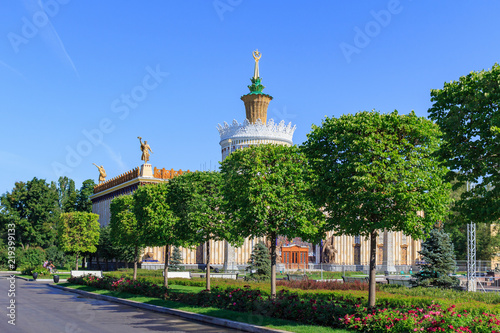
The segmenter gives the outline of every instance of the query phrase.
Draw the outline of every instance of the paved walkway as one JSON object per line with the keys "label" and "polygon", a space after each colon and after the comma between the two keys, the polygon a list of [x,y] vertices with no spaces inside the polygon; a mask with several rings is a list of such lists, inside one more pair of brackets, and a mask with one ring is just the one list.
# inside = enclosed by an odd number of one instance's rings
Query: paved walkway
{"label": "paved walkway", "polygon": [[[24,333],[57,332],[72,333],[95,332],[103,333],[160,332],[241,332],[237,330],[181,318],[176,316],[159,313],[130,306],[86,297],[50,287],[47,283],[26,281],[18,279],[9,279],[9,275],[3,273],[0,277],[0,333]],[[11,325],[9,321],[15,325]]]}

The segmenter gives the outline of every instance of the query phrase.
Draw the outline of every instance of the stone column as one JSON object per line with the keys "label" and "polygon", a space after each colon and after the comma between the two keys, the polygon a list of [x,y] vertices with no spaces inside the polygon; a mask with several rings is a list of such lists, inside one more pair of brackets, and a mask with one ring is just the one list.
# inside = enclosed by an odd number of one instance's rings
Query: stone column
{"label": "stone column", "polygon": [[235,248],[226,241],[224,241],[224,246],[225,244],[224,251],[224,261],[223,270],[227,272],[238,271],[238,268],[235,261],[236,261],[235,254]]}
{"label": "stone column", "polygon": [[382,269],[383,271],[392,272],[397,272],[396,268],[394,264],[394,249],[393,232],[385,230],[384,231],[384,236],[383,234],[384,239],[383,256],[383,262]]}

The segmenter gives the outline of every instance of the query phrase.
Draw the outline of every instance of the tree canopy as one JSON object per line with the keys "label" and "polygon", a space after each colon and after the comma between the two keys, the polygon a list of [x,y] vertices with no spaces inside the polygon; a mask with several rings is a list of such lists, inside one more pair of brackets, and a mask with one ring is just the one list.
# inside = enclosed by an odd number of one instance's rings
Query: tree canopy
{"label": "tree canopy", "polygon": [[192,246],[205,243],[207,261],[206,288],[210,291],[210,240],[221,240],[238,241],[237,237],[233,236],[231,232],[231,224],[227,222],[226,216],[221,208],[223,201],[221,190],[222,190],[222,178],[219,172],[195,172],[193,173],[186,173],[176,177],[169,182],[169,188],[168,201],[174,213],[178,218],[188,244]]}
{"label": "tree canopy", "polygon": [[109,223],[112,242],[121,247],[133,247],[134,251],[134,270],[133,279],[136,280],[137,274],[138,253],[142,245],[141,241],[142,239],[141,231],[138,227],[137,219],[136,219],[134,211],[134,197],[131,195],[122,195],[114,198],[111,203],[110,208],[111,213],[110,224]]}
{"label": "tree canopy", "polygon": [[316,174],[314,195],[318,203],[322,205],[327,213],[327,225],[329,230],[335,230],[339,234],[370,236],[370,285],[369,302],[370,306],[375,306],[375,272],[376,238],[379,230],[400,231],[415,238],[422,238],[429,233],[435,223],[446,215],[449,199],[449,186],[442,178],[448,170],[433,157],[440,144],[438,127],[430,121],[416,116],[413,111],[408,115],[399,115],[397,111],[387,114],[366,111],[351,115],[344,115],[339,118],[325,118],[320,126],[314,126],[303,147]]}
{"label": "tree canopy", "polygon": [[183,229],[179,227],[179,218],[175,216],[168,202],[169,183],[160,183],[158,184],[152,184],[139,187],[134,193],[133,196],[135,202],[134,211],[141,237],[141,243],[147,246],[165,246],[164,284],[168,288],[168,270],[169,250],[170,246],[186,246],[186,242]]}
{"label": "tree canopy", "polygon": [[95,183],[92,179],[88,179],[84,181],[83,181],[82,185],[79,191],[78,192],[76,200],[76,209],[77,211],[86,212],[92,212],[92,202],[89,197],[93,194],[93,189],[95,185]]}
{"label": "tree canopy", "polygon": [[296,146],[269,145],[254,146],[236,151],[230,154],[221,164],[221,172],[224,179],[223,193],[224,197],[224,209],[228,214],[235,229],[236,234],[242,237],[266,237],[270,244],[271,260],[271,293],[274,297],[276,293],[276,239],[280,235],[290,238],[301,237],[307,241],[318,241],[322,236],[320,232],[324,216],[308,197],[310,171],[306,157],[299,150]]}
{"label": "tree canopy", "polygon": [[442,89],[431,89],[431,100],[433,104],[429,111],[429,118],[435,121],[440,127],[443,133],[444,143],[439,151],[440,158],[444,161],[451,171],[448,176],[450,181],[456,179],[455,189],[469,182],[476,184],[470,190],[463,193],[454,207],[469,221],[478,222],[496,222],[500,217],[500,129],[500,115],[499,111],[500,95],[500,67],[497,63],[490,70],[484,71],[472,72],[456,81],[445,83]]}
{"label": "tree canopy", "polygon": [[16,224],[16,241],[22,248],[26,248],[30,246],[40,246],[45,248],[54,245],[57,235],[55,227],[59,219],[58,195],[55,186],[48,185],[44,179],[37,179],[36,177],[31,180],[26,182],[16,182],[12,191],[6,193],[0,197],[0,230],[5,231],[8,224]]}
{"label": "tree canopy", "polygon": [[81,252],[89,252],[93,253],[97,250],[96,245],[98,244],[100,231],[100,225],[98,221],[99,215],[91,213],[81,212],[72,212],[70,213],[64,213],[61,215],[62,219],[58,226],[58,231],[59,243],[62,249],[66,252],[72,252],[76,254],[76,270],[78,270],[78,257]]}

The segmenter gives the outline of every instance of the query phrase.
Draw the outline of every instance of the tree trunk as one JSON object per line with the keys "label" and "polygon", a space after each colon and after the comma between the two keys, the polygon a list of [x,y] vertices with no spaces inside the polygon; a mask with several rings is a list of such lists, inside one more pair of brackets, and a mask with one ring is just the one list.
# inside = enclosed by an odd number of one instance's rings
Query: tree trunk
{"label": "tree trunk", "polygon": [[78,261],[79,253],[76,253],[76,260],[75,261],[76,271],[78,271]]}
{"label": "tree trunk", "polygon": [[133,280],[135,281],[137,278],[138,254],[138,247],[136,244],[134,251],[134,265]]}
{"label": "tree trunk", "polygon": [[377,246],[376,241],[377,235],[377,231],[373,231],[370,235],[370,258],[369,281],[369,290],[368,307],[375,307],[376,295],[376,254]]}
{"label": "tree trunk", "polygon": [[271,238],[271,288],[271,297],[274,298],[276,297],[276,245],[276,235],[277,234],[273,233],[270,238]]}
{"label": "tree trunk", "polygon": [[87,265],[88,269],[92,269],[92,254],[89,255],[88,266]]}
{"label": "tree trunk", "polygon": [[102,267],[100,261],[99,255],[97,253],[96,257],[97,267],[98,265],[98,270],[102,270]]}
{"label": "tree trunk", "polygon": [[210,251],[210,240],[206,241],[206,253],[207,257],[206,262],[206,290],[210,291]]}
{"label": "tree trunk", "polygon": [[164,285],[167,289],[168,287],[168,270],[169,252],[169,247],[167,244],[165,247],[165,253],[164,274]]}
{"label": "tree trunk", "polygon": [[83,256],[82,259],[82,269],[85,270],[86,268],[86,256]]}

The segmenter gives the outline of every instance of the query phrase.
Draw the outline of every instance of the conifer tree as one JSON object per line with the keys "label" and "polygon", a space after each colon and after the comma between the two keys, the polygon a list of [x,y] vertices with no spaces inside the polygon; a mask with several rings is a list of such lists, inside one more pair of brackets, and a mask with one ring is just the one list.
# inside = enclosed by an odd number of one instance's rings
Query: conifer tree
{"label": "conifer tree", "polygon": [[452,277],[447,274],[455,272],[456,266],[455,255],[453,245],[448,234],[444,232],[441,228],[435,228],[430,232],[430,236],[422,245],[422,250],[419,252],[426,264],[422,266],[421,271],[416,274],[416,285],[428,287],[429,286],[435,287],[450,288],[459,285],[459,281],[456,277]]}
{"label": "conifer tree", "polygon": [[267,247],[261,241],[254,246],[253,251],[248,262],[249,266],[245,270],[250,272],[244,280],[254,280],[258,281],[269,280],[271,276],[271,260],[269,251]]}
{"label": "conifer tree", "polygon": [[182,264],[183,260],[181,252],[179,248],[178,247],[174,247],[171,258],[169,268],[174,271],[180,271],[182,268],[182,266],[179,266]]}

